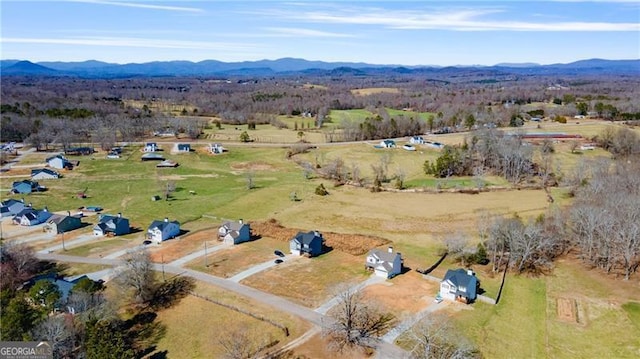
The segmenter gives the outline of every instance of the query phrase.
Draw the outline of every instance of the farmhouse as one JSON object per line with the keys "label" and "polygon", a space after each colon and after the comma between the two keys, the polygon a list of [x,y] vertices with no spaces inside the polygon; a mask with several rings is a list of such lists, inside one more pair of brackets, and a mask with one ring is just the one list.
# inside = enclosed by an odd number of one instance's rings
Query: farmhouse
{"label": "farmhouse", "polygon": [[237,244],[251,240],[251,231],[249,223],[244,223],[242,219],[238,221],[227,221],[222,224],[219,228],[218,234],[219,240],[224,241],[225,244]]}
{"label": "farmhouse", "polygon": [[178,221],[169,221],[167,217],[162,221],[156,220],[152,222],[147,231],[147,238],[159,244],[163,241],[167,240],[176,236],[180,234],[180,225]]}
{"label": "farmhouse", "polygon": [[53,214],[48,220],[44,228],[47,232],[57,234],[68,232],[80,228],[82,225],[81,220],[81,216],[72,216],[69,214],[67,215]]}
{"label": "farmhouse", "polygon": [[144,152],[153,152],[158,151],[159,148],[155,142],[148,142],[150,143],[146,143],[144,148],[143,149]]}
{"label": "farmhouse", "polygon": [[410,138],[409,142],[412,144],[424,144],[425,142],[424,138],[421,136],[414,136]]}
{"label": "farmhouse", "polygon": [[470,303],[475,301],[480,284],[474,272],[470,270],[458,269],[456,270],[448,270],[445,275],[445,276],[440,285],[440,294],[443,298],[455,301],[460,301],[466,303]]}
{"label": "farmhouse", "polygon": [[0,209],[0,218],[14,216],[25,208],[24,200],[8,199],[1,202]]}
{"label": "farmhouse", "polygon": [[43,191],[47,188],[39,185],[38,182],[29,180],[24,180],[20,181],[13,182],[11,192],[15,194],[28,194],[32,192]]}
{"label": "farmhouse", "polygon": [[12,218],[12,222],[15,224],[25,226],[31,226],[43,223],[47,221],[52,215],[45,207],[43,210],[37,210],[30,207],[26,207]]}
{"label": "farmhouse", "polygon": [[39,169],[32,169],[31,174],[32,180],[56,179],[60,178],[60,174],[57,172],[53,170],[46,168],[43,168]]}
{"label": "farmhouse", "polygon": [[403,260],[400,252],[393,252],[393,247],[388,247],[387,251],[376,249],[370,251],[367,256],[365,262],[365,268],[374,271],[375,275],[381,277],[389,279],[401,273],[403,265]]}
{"label": "farmhouse", "polygon": [[73,168],[73,164],[62,155],[58,153],[58,155],[53,156],[46,159],[48,166],[53,168],[60,169],[67,169],[71,170]]}
{"label": "farmhouse", "polygon": [[191,151],[191,147],[190,144],[186,144],[180,143],[182,144],[177,144],[177,152],[182,153],[188,153]]}
{"label": "farmhouse", "polygon": [[122,217],[121,213],[119,213],[115,216],[105,214],[101,215],[98,223],[93,227],[93,231],[94,235],[99,236],[111,235],[116,236],[128,234],[130,232],[129,221],[127,218]]}
{"label": "farmhouse", "polygon": [[226,151],[226,150],[221,144],[217,143],[213,143],[209,145],[208,150],[210,153],[215,154],[220,154]]}
{"label": "farmhouse", "polygon": [[396,145],[395,141],[391,140],[384,140],[380,142],[380,146],[384,148],[395,148],[396,146]]}
{"label": "farmhouse", "polygon": [[294,237],[290,240],[290,250],[292,254],[297,255],[305,255],[311,257],[317,256],[323,253],[324,240],[321,234],[317,231],[311,231],[306,233],[304,232],[300,232]]}

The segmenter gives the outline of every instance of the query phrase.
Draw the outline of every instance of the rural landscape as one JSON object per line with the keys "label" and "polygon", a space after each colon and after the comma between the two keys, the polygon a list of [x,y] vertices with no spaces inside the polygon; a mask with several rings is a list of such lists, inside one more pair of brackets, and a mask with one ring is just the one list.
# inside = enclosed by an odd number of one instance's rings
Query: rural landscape
{"label": "rural landscape", "polygon": [[[2,240],[2,341],[47,340],[55,358],[486,358],[637,358],[640,354],[640,62],[593,60],[553,67],[415,68],[345,66],[267,73],[238,67],[205,74],[171,76],[171,62],[160,75],[146,76],[141,65],[128,74],[102,73],[97,63],[37,64],[25,61],[2,61],[2,214],[0,233]],[[284,69],[291,59],[276,61]]]}

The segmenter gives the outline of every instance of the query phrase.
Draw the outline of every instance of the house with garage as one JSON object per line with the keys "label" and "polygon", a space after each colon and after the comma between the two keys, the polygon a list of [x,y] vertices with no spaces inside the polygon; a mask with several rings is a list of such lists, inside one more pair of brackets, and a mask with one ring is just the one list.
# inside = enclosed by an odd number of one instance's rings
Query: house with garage
{"label": "house with garage", "polygon": [[478,291],[480,287],[480,282],[472,270],[459,269],[455,270],[448,270],[440,285],[440,293],[441,297],[454,301],[459,301],[465,303],[472,303],[476,299]]}
{"label": "house with garage", "polygon": [[177,143],[177,152],[180,153],[188,153],[191,151],[191,147],[190,144],[179,143],[178,145]]}
{"label": "house with garage", "polygon": [[67,169],[71,170],[73,168],[73,164],[62,155],[58,153],[58,155],[53,156],[46,159],[48,166],[53,168],[60,169]]}
{"label": "house with garage", "polygon": [[170,221],[167,217],[162,221],[154,220],[148,228],[146,238],[158,244],[164,241],[169,239],[174,238],[180,234],[180,225],[178,221]]}
{"label": "house with garage", "polygon": [[374,249],[369,252],[365,260],[365,268],[374,271],[374,275],[389,279],[401,273],[403,266],[403,261],[401,253],[397,252],[394,252],[393,247],[389,247],[386,251],[378,249]]}
{"label": "house with garage", "polygon": [[68,232],[79,228],[82,226],[81,219],[81,215],[72,216],[68,213],[67,215],[57,214],[53,214],[47,221],[44,227],[45,231],[55,234],[59,234]]}
{"label": "house with garage", "polygon": [[59,173],[55,171],[48,168],[42,168],[38,169],[35,169],[31,170],[31,176],[32,180],[40,180],[53,179],[57,179],[61,177]]}
{"label": "house with garage", "polygon": [[290,241],[290,250],[292,254],[303,256],[301,255],[312,257],[317,256],[323,253],[324,244],[324,240],[321,233],[317,231],[312,231],[308,232],[298,232]]}
{"label": "house with garage", "polygon": [[383,147],[384,148],[395,148],[396,146],[396,145],[395,141],[391,140],[385,140],[381,141],[379,146]]}
{"label": "house with garage", "polygon": [[31,226],[39,224],[44,223],[52,216],[52,213],[47,210],[46,206],[43,210],[38,210],[31,207],[26,207],[12,218],[12,222],[15,224],[25,226]]}
{"label": "house with garage", "polygon": [[409,141],[412,144],[424,144],[425,142],[424,138],[421,136],[412,136]]}
{"label": "house with garage", "polygon": [[222,224],[219,228],[218,233],[218,238],[226,244],[237,244],[249,241],[251,240],[251,231],[249,223],[244,223],[242,219],[238,221],[227,221]]}
{"label": "house with garage", "polygon": [[95,236],[116,236],[125,235],[130,233],[129,219],[122,217],[121,213],[116,214],[118,215],[112,216],[114,215],[104,214],[100,215],[98,223],[93,227],[93,232]]}
{"label": "house with garage", "polygon": [[148,142],[150,143],[146,143],[143,149],[144,152],[155,152],[159,150],[157,143],[153,142]]}
{"label": "house with garage", "polygon": [[37,192],[46,190],[45,186],[40,186],[37,181],[25,180],[13,182],[11,192],[15,194],[28,194],[32,192]]}
{"label": "house with garage", "polygon": [[0,207],[0,218],[8,217],[10,216],[14,216],[23,210],[26,206],[24,200],[8,199],[1,202]]}

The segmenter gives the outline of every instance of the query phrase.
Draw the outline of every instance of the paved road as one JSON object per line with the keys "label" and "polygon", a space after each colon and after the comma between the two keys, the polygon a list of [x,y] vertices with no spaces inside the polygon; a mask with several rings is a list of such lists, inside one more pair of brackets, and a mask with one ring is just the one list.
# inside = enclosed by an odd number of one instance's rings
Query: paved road
{"label": "paved road", "polygon": [[89,242],[97,238],[92,234],[84,234],[79,236],[75,239],[70,241],[65,241],[63,246],[63,243],[56,245],[38,251],[39,254],[49,253],[61,250],[66,248],[67,249]]}
{"label": "paved road", "polygon": [[[322,314],[281,297],[265,292],[225,279],[213,276],[205,273],[170,265],[154,264],[154,270],[190,277],[202,282],[214,285],[219,287],[250,298],[257,301],[274,307],[279,310],[299,317],[317,326],[322,327],[332,319]],[[115,266],[122,263],[120,259],[98,258],[91,258],[51,253],[37,253],[38,258],[45,260]],[[407,354],[404,350],[390,343],[382,341],[376,347],[377,353],[377,357],[387,359],[406,358]]]}
{"label": "paved road", "polygon": [[209,247],[208,246],[206,250],[204,249],[191,253],[185,256],[171,262],[168,265],[180,267],[191,261],[203,256],[207,253],[207,255],[220,250],[230,248],[233,246],[224,243],[219,245]]}

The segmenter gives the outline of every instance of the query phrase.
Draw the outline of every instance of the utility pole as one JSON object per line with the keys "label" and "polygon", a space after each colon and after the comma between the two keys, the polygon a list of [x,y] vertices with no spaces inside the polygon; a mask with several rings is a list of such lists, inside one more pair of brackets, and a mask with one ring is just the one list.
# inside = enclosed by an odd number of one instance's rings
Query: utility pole
{"label": "utility pole", "polygon": [[207,260],[207,248],[206,239],[204,242],[204,264],[205,268],[208,267]]}
{"label": "utility pole", "polygon": [[62,245],[63,251],[66,251],[65,243],[64,238],[64,231],[61,232],[62,236]]}

